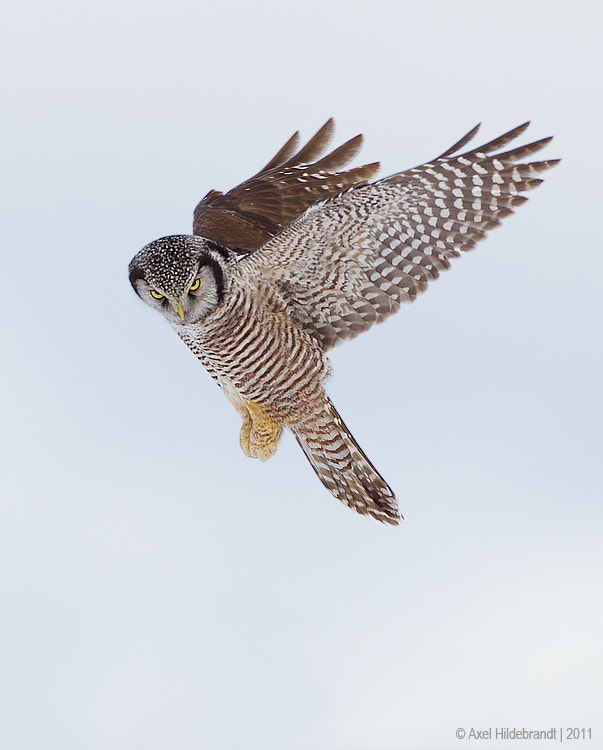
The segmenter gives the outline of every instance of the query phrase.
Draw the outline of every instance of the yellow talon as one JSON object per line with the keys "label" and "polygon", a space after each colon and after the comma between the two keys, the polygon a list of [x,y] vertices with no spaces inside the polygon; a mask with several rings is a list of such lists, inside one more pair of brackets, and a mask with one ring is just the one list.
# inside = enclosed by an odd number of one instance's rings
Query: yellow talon
{"label": "yellow talon", "polygon": [[282,426],[271,418],[260,404],[244,399],[243,400],[248,412],[244,416],[244,421],[241,429],[240,440],[243,452],[248,456],[266,460],[276,453],[278,442],[282,434]]}

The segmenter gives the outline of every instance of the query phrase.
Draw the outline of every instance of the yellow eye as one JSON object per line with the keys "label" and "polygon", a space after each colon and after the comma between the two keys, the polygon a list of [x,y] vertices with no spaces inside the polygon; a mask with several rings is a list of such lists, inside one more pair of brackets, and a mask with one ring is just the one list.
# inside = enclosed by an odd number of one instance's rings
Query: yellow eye
{"label": "yellow eye", "polygon": [[150,291],[151,296],[155,299],[158,300],[162,300],[164,297],[165,296],[161,294],[152,289]]}
{"label": "yellow eye", "polygon": [[200,280],[198,277],[193,283],[190,288],[189,291],[195,291],[199,288],[200,284]]}

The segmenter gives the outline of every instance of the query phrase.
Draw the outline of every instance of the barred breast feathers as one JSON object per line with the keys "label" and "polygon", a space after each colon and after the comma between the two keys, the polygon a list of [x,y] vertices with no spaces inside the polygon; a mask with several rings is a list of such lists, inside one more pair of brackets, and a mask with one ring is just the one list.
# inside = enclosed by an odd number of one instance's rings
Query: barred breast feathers
{"label": "barred breast feathers", "polygon": [[310,334],[294,324],[273,298],[266,304],[256,298],[255,292],[235,277],[231,282],[231,293],[222,306],[209,315],[201,327],[181,327],[180,336],[199,358],[212,376],[219,381],[227,377],[240,395],[263,405],[273,418],[281,419],[287,425],[311,411],[329,373],[328,361],[318,342]]}

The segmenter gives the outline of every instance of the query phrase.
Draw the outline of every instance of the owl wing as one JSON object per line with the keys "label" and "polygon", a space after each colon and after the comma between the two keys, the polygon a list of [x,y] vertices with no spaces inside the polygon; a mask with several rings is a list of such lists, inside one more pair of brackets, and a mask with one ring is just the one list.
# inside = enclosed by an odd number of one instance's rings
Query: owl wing
{"label": "owl wing", "polygon": [[374,177],[379,168],[379,163],[369,164],[342,172],[341,168],[354,158],[362,145],[362,136],[358,135],[321,158],[333,134],[335,123],[330,118],[300,151],[295,152],[299,142],[299,133],[295,133],[270,161],[257,174],[226,193],[212,190],[196,205],[193,222],[193,232],[239,253],[248,253],[258,248],[283,229],[313,204]]}
{"label": "owl wing", "polygon": [[355,336],[397,311],[401,303],[413,301],[441,271],[450,268],[450,259],[471,248],[516,207],[528,199],[520,194],[541,184],[537,174],[557,164],[559,160],[526,163],[522,160],[544,147],[552,138],[547,138],[501,153],[494,153],[525,131],[528,122],[478,148],[455,156],[477,131],[476,127],[438,158],[428,163],[366,185],[359,186],[313,206],[284,230],[242,261],[241,270],[266,298],[286,311],[295,322],[318,339],[326,350],[344,340]]}
{"label": "owl wing", "polygon": [[334,121],[330,118],[304,147],[295,153],[299,140],[299,133],[295,133],[261,171],[225,194],[214,190],[210,191],[195,208],[193,230],[195,234],[214,241],[238,253],[248,253],[258,248],[298,217],[311,205],[373,177],[379,169],[378,162],[339,172],[361,149],[363,135],[358,135],[321,158],[334,132]]}

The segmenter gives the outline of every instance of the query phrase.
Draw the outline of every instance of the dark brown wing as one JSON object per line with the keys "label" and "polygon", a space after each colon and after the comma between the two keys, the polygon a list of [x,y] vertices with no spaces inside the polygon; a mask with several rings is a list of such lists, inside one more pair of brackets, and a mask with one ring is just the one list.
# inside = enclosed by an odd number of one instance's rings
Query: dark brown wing
{"label": "dark brown wing", "polygon": [[315,203],[372,178],[379,169],[379,163],[368,164],[345,171],[338,171],[354,158],[362,144],[362,135],[358,135],[321,158],[334,132],[334,121],[330,118],[303,148],[294,153],[299,143],[299,133],[295,133],[261,171],[225,194],[212,190],[197,205],[194,212],[193,232],[241,254],[250,252],[258,248],[294,220]]}

